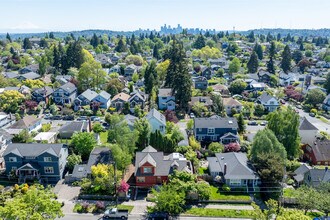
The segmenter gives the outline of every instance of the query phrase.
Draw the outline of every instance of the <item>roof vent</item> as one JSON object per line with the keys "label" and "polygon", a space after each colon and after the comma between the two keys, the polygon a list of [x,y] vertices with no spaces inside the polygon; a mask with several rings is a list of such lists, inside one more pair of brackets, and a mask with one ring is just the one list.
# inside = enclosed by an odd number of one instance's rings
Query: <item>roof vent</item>
{"label": "roof vent", "polygon": [[224,157],[221,157],[221,160],[224,160]]}
{"label": "roof vent", "polygon": [[229,119],[228,123],[231,124],[234,122],[230,120]]}

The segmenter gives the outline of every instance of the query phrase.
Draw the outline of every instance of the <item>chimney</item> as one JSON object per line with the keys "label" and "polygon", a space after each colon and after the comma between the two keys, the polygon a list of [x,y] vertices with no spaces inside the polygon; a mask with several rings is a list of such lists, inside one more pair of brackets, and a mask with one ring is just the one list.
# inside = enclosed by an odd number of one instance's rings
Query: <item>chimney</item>
{"label": "chimney", "polygon": [[325,172],[329,171],[328,170],[328,166],[325,167]]}
{"label": "chimney", "polygon": [[227,168],[227,164],[225,162],[224,164],[224,175],[226,175]]}

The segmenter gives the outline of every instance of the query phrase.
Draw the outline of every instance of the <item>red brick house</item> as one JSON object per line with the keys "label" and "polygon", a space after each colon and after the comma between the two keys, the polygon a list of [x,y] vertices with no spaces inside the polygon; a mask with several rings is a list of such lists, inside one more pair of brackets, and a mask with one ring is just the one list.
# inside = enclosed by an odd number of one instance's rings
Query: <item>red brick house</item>
{"label": "red brick house", "polygon": [[320,139],[316,139],[313,143],[304,145],[303,147],[304,153],[304,159],[308,161],[314,165],[330,165],[330,140],[324,139],[325,140]]}
{"label": "red brick house", "polygon": [[186,159],[183,155],[178,153],[173,153],[165,156],[163,152],[157,152],[157,150],[150,146],[141,151],[136,153],[135,164],[135,175],[136,185],[140,187],[150,187],[167,182],[169,174],[173,173],[174,170],[192,172],[192,167],[191,162]]}

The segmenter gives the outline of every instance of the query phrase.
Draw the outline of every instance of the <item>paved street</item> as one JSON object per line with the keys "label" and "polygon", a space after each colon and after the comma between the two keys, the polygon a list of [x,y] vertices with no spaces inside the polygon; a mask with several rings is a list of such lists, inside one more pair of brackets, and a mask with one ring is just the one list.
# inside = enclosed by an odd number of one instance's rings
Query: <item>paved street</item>
{"label": "paved street", "polygon": [[[102,220],[102,218],[100,215],[96,216],[91,214],[69,214],[59,220]],[[184,216],[176,218],[179,220],[202,220],[206,219],[219,220],[232,220],[234,219],[239,220],[249,220],[251,219],[239,218],[228,218],[210,217],[189,217]],[[140,215],[130,215],[128,219],[131,220],[141,220],[146,219],[146,218]]]}
{"label": "paved street", "polygon": [[310,122],[321,131],[330,132],[330,123],[326,123],[315,117],[312,117],[309,115],[310,114],[305,112],[301,109],[296,109],[299,111],[299,115],[301,118],[306,117],[308,120]]}

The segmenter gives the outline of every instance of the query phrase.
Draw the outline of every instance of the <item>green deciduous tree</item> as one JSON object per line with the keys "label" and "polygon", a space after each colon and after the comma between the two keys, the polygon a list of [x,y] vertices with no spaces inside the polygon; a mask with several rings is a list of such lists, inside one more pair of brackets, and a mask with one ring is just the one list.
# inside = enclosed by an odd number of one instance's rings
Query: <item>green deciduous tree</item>
{"label": "green deciduous tree", "polygon": [[305,103],[308,104],[315,106],[319,104],[322,104],[326,97],[326,94],[322,91],[319,89],[311,89],[313,90],[309,90],[307,94],[305,99]]}
{"label": "green deciduous tree", "polygon": [[220,153],[224,152],[224,146],[221,144],[217,142],[212,142],[208,147],[208,148],[211,152],[215,154],[216,153]]}
{"label": "green deciduous tree", "polygon": [[241,65],[240,60],[236,57],[230,62],[229,67],[229,73],[237,73],[239,70]]}
{"label": "green deciduous tree", "polygon": [[292,57],[290,49],[291,48],[287,45],[286,45],[282,53],[282,56],[281,67],[286,74],[291,68],[291,61]]}
{"label": "green deciduous tree", "polygon": [[67,157],[67,166],[69,171],[72,172],[74,168],[75,165],[83,163],[82,162],[81,156],[73,153],[74,154],[72,154]]}
{"label": "green deciduous tree", "polygon": [[88,89],[94,89],[98,90],[105,82],[106,73],[102,68],[101,64],[99,63],[94,60],[91,61],[83,63],[80,69],[79,70],[77,78],[79,82],[79,85],[80,91],[84,91]]}
{"label": "green deciduous tree", "polygon": [[305,214],[306,215],[309,210],[312,210],[317,208],[317,203],[319,200],[318,196],[318,192],[314,188],[305,186],[302,186],[297,189],[295,198],[299,208],[304,210]]}
{"label": "green deciduous tree", "polygon": [[258,71],[259,63],[257,53],[256,55],[255,51],[253,51],[247,64],[248,72],[251,73],[256,73]]}
{"label": "green deciduous tree", "polygon": [[23,49],[27,50],[28,49],[32,49],[32,45],[29,39],[30,38],[24,38],[23,43]]}
{"label": "green deciduous tree", "polygon": [[92,150],[93,150],[97,143],[97,141],[96,141],[93,133],[83,132],[79,132],[81,133],[76,133],[72,136],[72,140],[71,144],[76,152],[85,160],[88,159],[89,156]]}
{"label": "green deciduous tree", "polygon": [[213,94],[211,97],[213,104],[213,110],[217,115],[222,116],[223,114],[224,108],[223,101],[221,95]]}
{"label": "green deciduous tree", "polygon": [[240,79],[237,79],[233,81],[230,85],[229,89],[232,94],[241,94],[247,86],[247,84],[244,80]]}
{"label": "green deciduous tree", "polygon": [[9,91],[5,91],[1,94],[0,95],[0,109],[1,109],[6,112],[9,112],[14,113],[19,109],[17,108],[21,105],[25,98],[25,96],[19,92],[15,90],[7,90]]}
{"label": "green deciduous tree", "polygon": [[148,145],[151,132],[151,127],[148,120],[146,118],[142,118],[140,119],[135,121],[134,125],[134,129],[138,132],[138,136],[137,145],[139,150],[143,150]]}
{"label": "green deciduous tree", "polygon": [[10,220],[21,219],[42,220],[46,219],[53,220],[64,216],[62,211],[60,202],[56,201],[56,197],[50,188],[45,188],[40,185],[35,185],[30,187],[26,187],[26,191],[19,192],[15,192],[13,198],[6,200],[4,206],[0,206],[0,218]]}
{"label": "green deciduous tree", "polygon": [[292,159],[298,156],[299,150],[300,140],[298,128],[299,128],[299,115],[295,113],[296,112],[290,107],[286,109],[280,109],[273,112],[268,115],[268,123],[267,127],[272,130],[280,143],[282,143],[286,150],[288,159]]}

